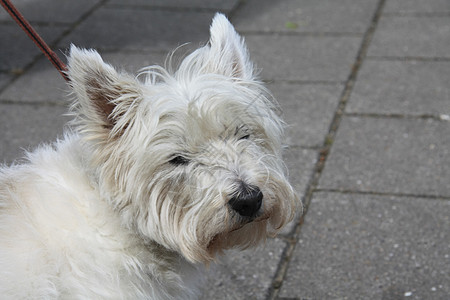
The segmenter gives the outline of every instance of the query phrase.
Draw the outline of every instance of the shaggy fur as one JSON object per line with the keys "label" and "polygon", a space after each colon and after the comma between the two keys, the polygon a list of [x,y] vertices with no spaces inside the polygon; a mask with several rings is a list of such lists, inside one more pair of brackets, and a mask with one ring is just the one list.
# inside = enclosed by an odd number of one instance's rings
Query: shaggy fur
{"label": "shaggy fur", "polygon": [[[28,154],[28,163],[0,169],[0,293],[3,299],[57,298],[74,299],[195,299],[199,294],[203,268],[225,249],[254,246],[279,230],[293,218],[298,198],[287,180],[281,154],[283,127],[276,105],[270,94],[256,78],[244,43],[224,16],[218,13],[211,24],[211,41],[185,58],[177,70],[172,73],[159,66],[146,68],[137,78],[117,71],[104,62],[96,51],[71,47],[68,73],[75,98],[71,110],[75,120],[62,140]],[[262,198],[262,203],[249,212],[233,203],[249,198]]]}

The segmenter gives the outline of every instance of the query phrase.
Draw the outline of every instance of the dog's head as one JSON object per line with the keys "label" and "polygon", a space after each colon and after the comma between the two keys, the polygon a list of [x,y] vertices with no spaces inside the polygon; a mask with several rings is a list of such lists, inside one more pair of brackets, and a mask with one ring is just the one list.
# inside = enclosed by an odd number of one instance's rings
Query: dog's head
{"label": "dog's head", "polygon": [[198,49],[184,59],[177,70],[171,73],[160,67],[146,68],[138,79],[108,66],[94,50],[81,50],[72,46],[69,61],[69,74],[76,99],[72,108],[78,132],[89,149],[89,158],[100,184],[100,192],[120,214],[125,225],[137,231],[140,236],[183,254],[189,261],[208,262],[225,248],[253,246],[271,233],[275,233],[293,217],[298,198],[287,180],[285,167],[281,158],[281,140],[283,136],[283,123],[279,116],[276,104],[261,83],[256,78],[243,41],[225,17],[217,14],[211,26],[211,38],[209,44]]}

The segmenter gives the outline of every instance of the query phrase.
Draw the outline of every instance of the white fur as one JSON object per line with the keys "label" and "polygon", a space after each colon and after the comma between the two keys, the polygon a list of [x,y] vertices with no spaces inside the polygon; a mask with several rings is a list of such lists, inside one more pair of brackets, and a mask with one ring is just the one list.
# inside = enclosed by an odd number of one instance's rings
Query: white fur
{"label": "white fur", "polygon": [[[243,248],[256,245],[269,234],[274,234],[293,217],[298,199],[287,180],[281,154],[283,123],[277,113],[277,107],[268,92],[256,78],[244,42],[224,16],[218,13],[212,22],[210,43],[187,56],[174,74],[160,67],[149,67],[140,74],[141,81],[110,66],[94,50],[82,50],[72,46],[69,61],[69,74],[75,99],[71,109],[74,119],[72,127],[62,140],[28,154],[28,164],[0,168],[0,296],[10,299],[47,298],[88,299],[196,299],[202,280],[202,263],[207,264],[225,249],[236,247]],[[231,208],[227,201],[239,190],[239,182],[259,187],[264,195],[262,207],[254,218],[246,219]]]}

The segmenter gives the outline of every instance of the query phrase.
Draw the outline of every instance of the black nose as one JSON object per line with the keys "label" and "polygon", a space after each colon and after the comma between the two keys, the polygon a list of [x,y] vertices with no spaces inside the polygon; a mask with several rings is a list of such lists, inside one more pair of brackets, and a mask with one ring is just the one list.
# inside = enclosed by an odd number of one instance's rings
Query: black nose
{"label": "black nose", "polygon": [[263,194],[258,187],[254,186],[243,185],[237,193],[230,199],[229,204],[234,211],[238,212],[242,216],[249,217],[253,216],[257,213],[260,208],[262,204]]}

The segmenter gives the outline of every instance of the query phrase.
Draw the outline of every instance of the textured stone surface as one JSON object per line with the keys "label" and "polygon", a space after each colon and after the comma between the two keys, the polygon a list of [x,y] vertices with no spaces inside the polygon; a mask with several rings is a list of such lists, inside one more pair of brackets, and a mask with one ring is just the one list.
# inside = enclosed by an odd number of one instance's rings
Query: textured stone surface
{"label": "textured stone surface", "polygon": [[292,147],[284,150],[284,158],[286,166],[288,170],[289,178],[292,185],[297,192],[301,196],[306,192],[306,188],[310,178],[316,162],[318,154],[315,150],[304,149],[300,149],[297,147]]}
{"label": "textured stone surface", "polygon": [[305,36],[251,35],[246,37],[248,47],[257,66],[262,69],[262,77],[269,80],[273,79],[286,80],[321,81],[332,81],[341,82],[346,80],[350,72],[361,42],[361,38],[355,37]]}
{"label": "textured stone surface", "polygon": [[317,151],[305,149],[300,149],[297,147],[292,147],[285,150],[284,155],[284,159],[288,172],[290,182],[299,197],[299,201],[296,214],[293,220],[283,228],[280,234],[285,235],[291,233],[294,229],[294,228],[298,223],[303,210],[303,204],[300,202],[305,199],[302,199],[305,194],[316,164],[318,155]]}
{"label": "textured stone surface", "polygon": [[46,58],[42,57],[30,70],[12,83],[0,94],[0,101],[17,102],[35,102],[47,103],[49,102],[62,104],[67,103],[69,89],[67,84],[60,74]]}
{"label": "textured stone surface", "polygon": [[[146,67],[154,65],[159,65],[164,66],[166,58],[168,54],[164,53],[147,52],[145,53],[132,53],[110,52],[106,52],[101,54],[104,61],[110,64],[119,70],[124,70],[131,74],[138,74],[140,70]],[[175,66],[181,60],[176,57],[175,56],[174,60]],[[182,49],[178,51],[183,52]]]}
{"label": "textured stone surface", "polygon": [[[17,73],[23,72],[24,67],[30,64],[40,54],[40,50],[35,45],[22,30],[19,26],[14,23],[8,23],[6,24],[0,24],[0,39],[2,47],[0,47],[0,71],[13,71]],[[34,26],[37,31],[48,44],[50,44],[57,39],[57,37],[67,28],[63,26]]]}
{"label": "textured stone surface", "polygon": [[314,198],[299,237],[280,295],[289,299],[356,299],[397,299],[446,299],[450,293],[450,249],[448,241],[450,240],[450,201],[437,199],[383,197],[364,195],[350,195],[330,193],[317,193]]}
{"label": "textured stone surface", "polygon": [[230,251],[221,259],[221,263],[213,266],[208,276],[209,279],[205,285],[202,300],[217,299],[266,299],[268,293],[274,276],[281,258],[286,246],[285,242],[279,239],[268,239],[266,245],[244,251]]}
{"label": "textured stone surface", "polygon": [[319,183],[319,188],[378,192],[389,193],[399,193],[423,195],[450,196],[450,169],[445,166],[450,165],[450,122],[418,119],[403,119],[347,117],[343,119],[329,157],[328,158]]}
{"label": "textured stone surface", "polygon": [[287,123],[287,143],[291,145],[297,145],[313,147],[322,146],[325,136],[328,132],[331,121],[339,102],[339,98],[342,91],[342,85],[324,85],[308,84],[304,85],[296,84],[278,83],[276,84],[270,84],[269,87],[273,94],[280,104],[284,114],[284,118]]}
{"label": "textured stone surface", "polygon": [[363,65],[358,76],[358,80],[353,91],[347,107],[347,112],[419,115],[423,115],[432,114],[436,115],[445,114],[450,114],[450,86],[447,84],[450,79],[450,62],[446,61],[380,61],[366,60]]}
{"label": "textured stone surface", "polygon": [[214,13],[210,12],[172,11],[172,12],[160,10],[144,10],[137,8],[100,8],[94,12],[91,16],[78,26],[69,36],[65,38],[61,45],[66,46],[71,42],[84,47],[120,50],[127,49],[127,50],[134,49],[141,50],[145,49],[160,50],[171,50],[178,46],[188,42],[196,45],[203,41],[207,41],[209,37],[209,33],[208,29]]}
{"label": "textured stone surface", "polygon": [[[76,21],[84,14],[85,14],[95,6],[100,0],[79,0],[75,1],[65,0],[58,1],[48,0],[15,0],[11,1],[26,19],[30,22],[64,23],[71,23]],[[0,21],[13,20],[2,8],[0,11]]]}
{"label": "textured stone surface", "polygon": [[384,10],[385,13],[393,13],[391,12],[400,13],[446,13],[450,12],[450,4],[448,0],[390,0],[386,2]]}
{"label": "textured stone surface", "polygon": [[53,142],[58,136],[61,137],[63,132],[63,126],[70,118],[62,116],[66,111],[66,107],[52,106],[18,105],[4,104],[0,104],[0,129],[1,133],[0,138],[0,163],[10,163],[15,160],[22,158],[24,155],[23,149],[31,150],[43,142]]}
{"label": "textured stone surface", "polygon": [[8,84],[12,80],[13,76],[12,74],[4,73],[0,73],[0,90]]}
{"label": "textured stone surface", "polygon": [[450,46],[450,23],[447,16],[429,18],[408,16],[394,17],[381,17],[368,53],[369,56],[420,57],[435,57],[450,58],[450,53],[448,50]]}
{"label": "textured stone surface", "polygon": [[121,0],[112,0],[107,4],[113,5],[117,5],[138,6],[152,8],[166,8],[189,9],[203,9],[220,10],[229,11],[237,5],[239,1],[237,0],[211,0],[207,1],[201,0],[193,0],[189,1],[179,0],[154,0],[150,1],[146,0],[129,0],[125,2]]}
{"label": "textured stone surface", "polygon": [[244,2],[241,9],[233,16],[233,20],[239,30],[257,32],[329,32],[364,33],[371,22],[372,16],[378,1],[374,0],[364,0],[360,1],[348,0],[319,1],[309,0],[281,0],[277,1],[265,0],[249,0]]}

